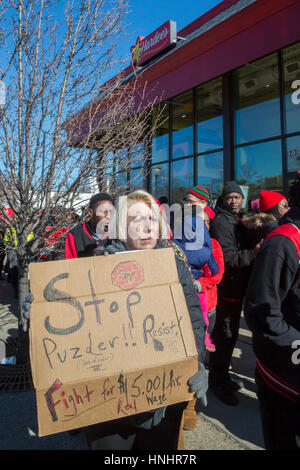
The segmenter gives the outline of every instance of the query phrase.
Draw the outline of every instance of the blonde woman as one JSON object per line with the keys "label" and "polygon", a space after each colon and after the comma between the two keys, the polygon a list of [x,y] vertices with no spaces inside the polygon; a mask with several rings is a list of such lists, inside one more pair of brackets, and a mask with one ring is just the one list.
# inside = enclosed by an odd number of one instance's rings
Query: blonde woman
{"label": "blonde woman", "polygon": [[[95,249],[94,255],[110,255],[122,251],[158,249],[172,245],[174,249],[179,281],[182,285],[194,333],[198,356],[199,370],[188,382],[190,391],[206,407],[206,394],[208,387],[207,375],[203,363],[205,351],[204,340],[206,327],[198,300],[197,292],[183,254],[178,247],[168,240],[168,228],[159,206],[151,195],[144,191],[139,190],[120,198],[110,225],[110,237],[105,245]],[[183,402],[154,410],[119,419],[90,426],[84,429],[89,449],[94,450],[177,450],[181,419],[187,402]],[[23,305],[25,318],[29,318],[30,303],[33,296]]]}
{"label": "blonde woman", "polygon": [[[110,225],[110,239],[107,245],[101,248],[97,254],[111,254],[124,251],[152,249],[157,249],[173,245],[179,279],[182,285],[191,319],[199,357],[199,372],[189,380],[190,391],[206,405],[207,378],[205,369],[202,362],[205,354],[204,340],[205,334],[205,326],[196,290],[190,272],[184,259],[184,255],[173,243],[168,240],[168,228],[159,206],[151,195],[145,191],[138,190],[120,198]],[[144,450],[177,450],[180,425],[183,411],[186,405],[184,402],[135,415],[106,423],[101,423],[86,429],[86,435],[89,448],[97,450],[129,450],[133,449]]]}

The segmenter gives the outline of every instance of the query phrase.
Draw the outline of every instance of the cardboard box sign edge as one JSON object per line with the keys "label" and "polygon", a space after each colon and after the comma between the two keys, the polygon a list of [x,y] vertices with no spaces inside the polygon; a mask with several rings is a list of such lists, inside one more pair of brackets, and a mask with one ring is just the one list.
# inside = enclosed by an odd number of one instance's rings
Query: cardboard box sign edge
{"label": "cardboard box sign edge", "polygon": [[[36,390],[36,398],[38,407],[41,411],[38,415],[38,431],[39,437],[42,437],[74,429],[85,427],[96,424],[122,419],[125,415],[116,416],[116,413],[108,417],[107,412],[104,420],[100,418],[101,413],[97,413],[96,408],[87,411],[86,417],[82,418],[82,415],[79,415],[80,419],[75,418],[71,426],[71,420],[65,422],[59,421],[53,424],[48,417],[48,422],[45,421],[42,416],[45,412],[49,414],[48,410],[45,410],[45,400],[44,398],[45,390]],[[132,407],[128,412],[128,416],[130,416],[177,403],[193,400],[193,393],[188,392],[188,387],[187,380],[195,374],[198,370],[198,356],[187,357],[178,362],[170,362],[164,365],[156,366],[147,369],[148,374],[158,374],[162,367],[169,368],[173,366],[178,368],[180,372],[184,371],[182,376],[186,381],[186,386],[182,385],[180,389],[180,393],[175,393],[170,395],[169,399],[161,403],[156,404],[152,403],[147,406],[142,406],[136,413]],[[101,384],[105,380],[104,378],[96,379],[89,381],[89,385]],[[124,374],[127,379],[137,374],[139,370],[135,370],[128,373]],[[114,374],[109,377],[110,379],[117,378],[119,374]],[[38,404],[41,400],[43,405]],[[68,384],[72,386],[76,383]],[[94,413],[96,409],[96,415]]]}
{"label": "cardboard box sign edge", "polygon": [[[49,261],[41,263],[31,263],[29,267],[29,279],[31,286],[31,292],[34,298],[34,303],[46,302],[44,301],[42,284],[44,288],[48,283],[41,283],[41,278],[47,269],[50,270],[55,267],[55,272],[61,273],[70,271],[74,273],[76,264],[78,265],[78,271],[82,276],[81,265],[88,265],[95,273],[95,264],[99,269],[99,273],[105,272],[104,265],[110,266],[114,265],[114,270],[122,261],[122,257],[125,261],[130,260],[138,262],[143,255],[145,265],[154,261],[157,268],[156,273],[162,272],[156,283],[150,285],[157,285],[170,284],[179,282],[175,259],[174,249],[170,247],[155,250],[140,250],[116,253],[117,256],[110,255],[104,256],[96,256],[63,260]],[[110,288],[102,292],[103,294],[120,290],[117,286],[110,282]],[[143,287],[147,287],[149,281],[145,280],[138,286]],[[66,278],[64,284],[70,283],[70,279]],[[85,295],[85,293],[75,295],[79,298]],[[155,274],[153,276],[151,271],[152,281],[154,280]],[[47,278],[48,282],[51,280],[51,276]],[[61,279],[58,283],[62,283]]]}

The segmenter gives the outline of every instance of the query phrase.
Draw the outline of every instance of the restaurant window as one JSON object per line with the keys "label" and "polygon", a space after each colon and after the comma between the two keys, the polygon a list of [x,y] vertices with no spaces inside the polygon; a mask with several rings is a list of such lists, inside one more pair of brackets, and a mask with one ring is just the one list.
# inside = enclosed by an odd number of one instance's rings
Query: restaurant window
{"label": "restaurant window", "polygon": [[142,189],[146,189],[146,185],[144,175],[144,170],[142,166],[141,168],[131,169],[130,168],[129,179],[130,190]]}
{"label": "restaurant window", "polygon": [[197,118],[197,153],[202,153],[213,150],[223,148],[223,103],[222,82],[222,78],[218,78],[196,88]]}
{"label": "restaurant window", "polygon": [[193,117],[194,113],[193,96],[193,91],[190,90],[172,99],[171,111],[172,119],[172,151],[171,155],[172,159],[180,158],[186,156],[193,155],[193,123],[194,121]]}
{"label": "restaurant window", "polygon": [[300,135],[298,136],[291,137],[287,139],[287,166],[288,172],[295,172],[299,170],[300,168]]}
{"label": "restaurant window", "polygon": [[125,188],[127,185],[127,172],[117,172],[115,175],[115,188],[125,189]]}
{"label": "restaurant window", "polygon": [[152,150],[152,163],[155,163],[165,161],[169,159],[169,106],[163,102],[163,107],[155,107],[153,111],[152,118],[152,125],[155,129],[152,139],[151,152]]}
{"label": "restaurant window", "polygon": [[116,152],[115,155],[115,188],[122,188],[122,190],[126,189],[128,177],[127,178],[128,166],[128,150],[129,149],[125,148]]}
{"label": "restaurant window", "polygon": [[151,167],[150,172],[150,192],[157,198],[164,196],[168,197],[169,177],[169,166],[168,162],[163,164],[156,164]]}
{"label": "restaurant window", "polygon": [[300,56],[300,42],[299,42],[283,50],[283,73],[284,79],[285,101],[285,111],[286,133],[300,132]]}
{"label": "restaurant window", "polygon": [[270,138],[281,134],[279,76],[278,57],[276,53],[264,58],[248,64],[239,69],[235,73],[236,92],[235,105],[235,143],[238,145],[248,142]]}
{"label": "restaurant window", "polygon": [[171,203],[181,203],[184,197],[190,188],[193,187],[193,158],[189,158],[181,160],[172,162],[171,171]]}
{"label": "restaurant window", "polygon": [[280,140],[271,141],[242,147],[236,149],[236,168],[237,182],[247,188],[248,192],[248,200],[258,199],[261,189],[267,190],[282,191],[283,187],[282,174],[282,141]]}
{"label": "restaurant window", "polygon": [[218,198],[216,196],[220,194],[223,183],[223,151],[202,155],[197,156],[197,183],[203,186],[208,189],[214,202]]}
{"label": "restaurant window", "polygon": [[140,142],[130,147],[128,154],[129,160],[129,164],[130,168],[136,168],[140,167],[144,165],[146,159],[145,148],[145,144],[144,142]]}

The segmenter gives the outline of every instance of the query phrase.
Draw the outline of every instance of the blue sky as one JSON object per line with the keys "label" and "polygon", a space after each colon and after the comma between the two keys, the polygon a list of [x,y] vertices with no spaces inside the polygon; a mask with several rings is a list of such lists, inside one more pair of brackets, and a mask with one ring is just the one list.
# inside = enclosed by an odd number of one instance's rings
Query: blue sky
{"label": "blue sky", "polygon": [[142,36],[146,37],[148,35],[168,20],[172,20],[176,22],[178,31],[190,23],[221,2],[220,0],[191,0],[187,1],[179,0],[152,0],[148,1],[142,0],[129,0],[129,4],[130,12],[127,18],[128,28],[127,32],[128,36],[129,53],[131,45],[135,44],[137,37]]}

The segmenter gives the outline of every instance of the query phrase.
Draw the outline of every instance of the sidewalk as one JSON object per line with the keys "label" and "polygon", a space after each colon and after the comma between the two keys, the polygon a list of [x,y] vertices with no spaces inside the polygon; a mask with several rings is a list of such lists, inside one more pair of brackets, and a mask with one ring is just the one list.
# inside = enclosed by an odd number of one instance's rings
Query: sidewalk
{"label": "sidewalk", "polygon": [[[242,378],[245,384],[245,389],[238,393],[240,404],[235,407],[227,406],[218,401],[211,391],[208,392],[208,405],[206,409],[198,413],[198,420],[197,427],[190,431],[185,431],[185,450],[257,450],[264,448],[259,414],[258,401],[255,394],[255,384],[253,379],[255,360],[252,350],[250,334],[242,318],[238,344],[234,352],[233,367],[238,376]],[[84,450],[88,448],[83,434],[73,436],[66,432],[40,438],[38,432],[35,397],[34,391],[28,384],[18,387],[26,391],[1,391],[1,382],[0,385],[0,450]],[[0,281],[0,339],[11,339],[12,345],[17,335],[17,302],[13,295],[11,285],[4,281]],[[4,367],[12,370],[13,366],[0,366],[0,374]]]}

